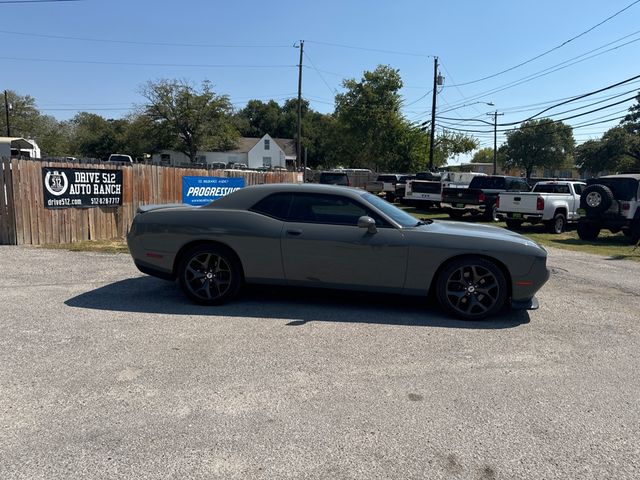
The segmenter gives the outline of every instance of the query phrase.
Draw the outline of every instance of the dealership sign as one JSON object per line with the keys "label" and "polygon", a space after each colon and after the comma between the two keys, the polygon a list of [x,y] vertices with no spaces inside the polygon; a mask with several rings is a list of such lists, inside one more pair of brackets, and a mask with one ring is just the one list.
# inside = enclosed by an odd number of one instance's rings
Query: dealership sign
{"label": "dealership sign", "polygon": [[80,208],[106,206],[118,207],[122,205],[123,185],[123,178],[122,171],[117,170],[60,168],[42,167],[44,206],[51,209],[76,207]]}
{"label": "dealership sign", "polygon": [[245,186],[244,178],[231,178],[213,177],[191,176],[182,176],[182,202],[191,205],[203,205],[227,195]]}

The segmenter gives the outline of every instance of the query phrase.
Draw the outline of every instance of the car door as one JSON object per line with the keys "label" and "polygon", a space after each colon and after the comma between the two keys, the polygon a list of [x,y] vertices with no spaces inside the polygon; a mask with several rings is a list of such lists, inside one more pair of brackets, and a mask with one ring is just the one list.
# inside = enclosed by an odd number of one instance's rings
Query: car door
{"label": "car door", "polygon": [[[337,195],[299,193],[293,195],[291,207],[283,229],[282,254],[285,276],[289,284],[361,289],[379,291],[400,291],[404,285],[408,249],[407,244],[401,230],[391,225],[367,206],[348,197]],[[377,233],[369,233],[367,229],[357,227],[357,220],[362,216],[370,216],[376,220]]]}

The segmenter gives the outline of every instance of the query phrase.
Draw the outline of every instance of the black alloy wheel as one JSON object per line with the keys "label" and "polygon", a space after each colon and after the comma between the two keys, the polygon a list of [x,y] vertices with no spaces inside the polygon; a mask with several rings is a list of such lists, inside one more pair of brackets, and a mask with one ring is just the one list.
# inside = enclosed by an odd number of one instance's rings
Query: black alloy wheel
{"label": "black alloy wheel", "polygon": [[183,291],[189,299],[196,303],[207,305],[216,305],[224,303],[236,296],[239,291],[241,283],[241,270],[238,262],[233,254],[226,249],[212,245],[197,247],[186,253],[183,257],[179,271],[179,279]]}
{"label": "black alloy wheel", "polygon": [[504,306],[507,299],[507,285],[505,277],[501,270],[491,261],[481,258],[470,257],[454,260],[443,269],[437,281],[436,293],[440,304],[445,311],[459,318],[466,320],[481,320],[500,311]]}

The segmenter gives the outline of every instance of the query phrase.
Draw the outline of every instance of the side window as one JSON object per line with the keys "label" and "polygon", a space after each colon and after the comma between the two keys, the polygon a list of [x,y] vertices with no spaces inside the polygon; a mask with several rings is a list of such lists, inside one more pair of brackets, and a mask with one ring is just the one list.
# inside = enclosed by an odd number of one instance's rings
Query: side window
{"label": "side window", "polygon": [[277,193],[268,196],[261,200],[248,210],[281,220],[286,220],[291,200],[291,194],[287,193]]}
{"label": "side window", "polygon": [[312,223],[322,223],[327,224],[356,226],[358,219],[362,216],[371,216],[375,220],[377,225],[381,227],[385,227],[389,225],[380,217],[362,205],[348,198],[335,195],[309,194],[299,194],[293,196],[293,200],[287,221],[293,222]]}
{"label": "side window", "polygon": [[582,184],[573,184],[576,195],[581,195],[584,187]]}

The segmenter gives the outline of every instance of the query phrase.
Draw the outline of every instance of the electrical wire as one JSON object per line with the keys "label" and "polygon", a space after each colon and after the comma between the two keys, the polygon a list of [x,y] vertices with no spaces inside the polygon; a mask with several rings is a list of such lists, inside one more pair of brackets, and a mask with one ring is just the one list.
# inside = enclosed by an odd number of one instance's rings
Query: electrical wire
{"label": "electrical wire", "polygon": [[534,61],[546,55],[563,47],[569,43],[585,35],[629,9],[640,2],[640,0],[636,0],[622,9],[611,15],[595,25],[575,36],[548,50],[514,66],[493,74],[474,80],[465,82],[455,85],[450,86],[463,86],[481,82],[485,80],[493,78],[516,69]]}
{"label": "electrical wire", "polygon": [[337,90],[336,89],[331,87],[326,80],[320,71],[319,71],[310,57],[307,53],[303,51],[303,55],[309,60],[309,62],[318,75],[329,90],[333,95],[337,94]]}
{"label": "electrical wire", "polygon": [[1,56],[0,60],[35,62],[62,63],[69,64],[83,64],[127,66],[146,67],[176,67],[215,68],[298,68],[298,65],[274,64],[265,64],[261,65],[257,64],[181,64],[159,63],[114,62],[108,61],[78,60],[55,59],[39,58],[13,57],[7,57]]}
{"label": "electrical wire", "polygon": [[426,54],[422,54],[411,52],[406,52],[390,50],[377,49],[373,48],[356,46],[320,41],[308,40],[304,42],[327,46],[339,48],[351,49],[365,51],[397,55],[417,57],[427,58],[431,57],[432,59],[435,55]]}
{"label": "electrical wire", "polygon": [[0,30],[0,34],[5,34],[41,38],[66,40],[88,42],[109,43],[113,44],[136,45],[150,46],[173,47],[204,48],[258,48],[262,49],[269,48],[292,48],[291,45],[277,44],[272,45],[258,44],[211,44],[189,43],[156,42],[123,40],[111,39],[105,39],[86,37],[78,37],[57,35],[5,30]]}

